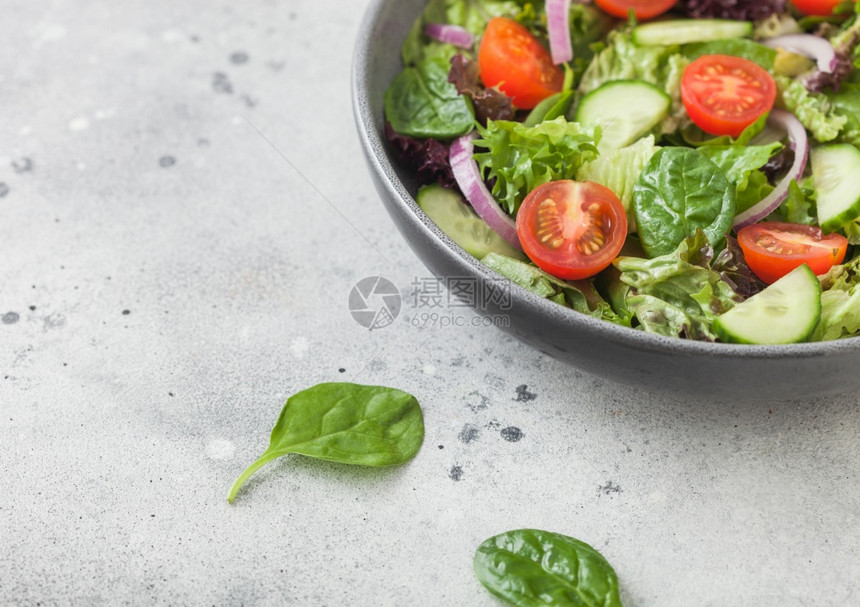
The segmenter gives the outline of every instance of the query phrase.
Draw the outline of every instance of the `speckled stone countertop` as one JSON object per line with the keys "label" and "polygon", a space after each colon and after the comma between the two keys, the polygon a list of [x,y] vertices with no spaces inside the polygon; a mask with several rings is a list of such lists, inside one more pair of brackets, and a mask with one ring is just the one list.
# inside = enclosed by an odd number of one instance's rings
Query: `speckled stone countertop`
{"label": "speckled stone countertop", "polygon": [[[436,321],[424,321],[436,284],[393,228],[367,176],[353,123],[349,87],[352,46],[367,1],[130,2],[5,2],[0,33],[0,334],[0,603],[7,605],[499,605],[472,576],[472,556],[480,541],[506,530],[529,526],[566,533],[596,546],[616,568],[627,607],[860,605],[860,493],[858,485],[860,409],[856,394],[810,402],[733,403],[676,399],[596,380],[524,346],[462,308],[443,303]],[[422,403],[427,430],[423,448],[411,464],[391,469],[362,469],[289,455],[258,472],[231,506],[225,496],[236,476],[261,453],[285,398],[314,383],[334,380],[389,385],[414,393]],[[347,304],[353,286],[367,276],[385,276],[402,293],[401,312],[391,325],[370,331],[354,319]]]}

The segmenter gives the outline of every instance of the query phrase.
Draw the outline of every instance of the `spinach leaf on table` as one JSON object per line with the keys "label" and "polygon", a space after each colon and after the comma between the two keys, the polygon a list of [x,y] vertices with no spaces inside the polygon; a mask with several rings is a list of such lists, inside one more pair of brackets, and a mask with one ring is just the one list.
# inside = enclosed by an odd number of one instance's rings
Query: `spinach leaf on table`
{"label": "spinach leaf on table", "polygon": [[633,205],[637,228],[643,249],[648,256],[655,257],[672,253],[684,239],[693,235],[698,227],[703,230],[709,242],[718,250],[725,242],[725,234],[730,229],[735,213],[735,189],[720,169],[696,149],[671,147],[660,149],[651,158],[638,178],[633,191]]}
{"label": "spinach leaf on table", "polygon": [[401,71],[385,93],[384,106],[386,119],[397,133],[414,137],[446,140],[464,134],[472,129],[474,121],[474,113],[469,100],[459,94],[455,86],[448,81],[449,63],[442,59],[425,59],[413,67],[408,67]]}
{"label": "spinach leaf on table", "polygon": [[335,383],[322,383],[297,393],[287,400],[272,431],[269,448],[237,480],[229,493],[228,501],[232,502],[239,489],[253,473],[269,462],[289,453],[294,453],[325,460],[349,464],[377,467],[401,464],[413,458],[420,448],[424,437],[423,412],[414,396],[393,388],[339,382]]}
{"label": "spinach leaf on table", "polygon": [[492,593],[513,605],[529,607],[547,606],[564,607],[621,607],[617,577],[611,566],[599,552],[586,543],[567,536],[542,530],[522,529],[506,532],[488,539],[479,546],[474,557],[474,569],[477,579]]}

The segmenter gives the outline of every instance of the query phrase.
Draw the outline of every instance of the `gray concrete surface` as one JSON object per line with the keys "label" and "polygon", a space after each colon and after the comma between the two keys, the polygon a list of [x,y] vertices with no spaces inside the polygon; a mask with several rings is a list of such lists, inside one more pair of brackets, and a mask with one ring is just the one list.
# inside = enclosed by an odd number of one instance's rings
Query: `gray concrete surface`
{"label": "gray concrete surface", "polygon": [[[414,291],[430,292],[430,276],[395,231],[371,187],[354,133],[349,94],[351,48],[366,1],[166,2],[4,2],[0,34],[0,389],[0,605],[499,605],[473,578],[471,563],[476,545],[493,534],[520,527],[544,528],[575,536],[597,547],[615,565],[626,606],[860,605],[858,397],[853,395],[811,402],[738,404],[674,399],[593,379],[514,341],[462,308],[442,306],[446,326],[423,321]],[[224,498],[234,479],[263,449],[285,397],[307,386],[331,379],[390,385],[415,393],[426,412],[426,441],[416,460],[402,467],[378,471],[287,456],[256,474],[231,507]],[[374,274],[388,277],[405,295],[394,325],[369,332],[352,319],[346,302],[356,281]]]}

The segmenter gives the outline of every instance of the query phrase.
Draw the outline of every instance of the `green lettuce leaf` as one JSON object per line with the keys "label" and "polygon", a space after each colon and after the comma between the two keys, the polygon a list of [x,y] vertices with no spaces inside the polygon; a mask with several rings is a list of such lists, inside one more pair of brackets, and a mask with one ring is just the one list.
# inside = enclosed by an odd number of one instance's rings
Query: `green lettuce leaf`
{"label": "green lettuce leaf", "polygon": [[607,35],[606,46],[594,58],[582,78],[579,87],[581,93],[587,93],[610,81],[628,79],[640,79],[656,85],[662,82],[665,76],[664,72],[668,58],[679,51],[679,46],[636,46],[628,32],[617,30]]}
{"label": "green lettuce leaf", "polygon": [[769,158],[781,150],[782,146],[778,141],[767,145],[745,146],[719,146],[711,145],[698,147],[698,150],[721,169],[729,181],[733,183],[736,189],[736,214],[743,212],[764,198],[773,188],[768,182],[766,176],[759,170],[768,162]]}
{"label": "green lettuce leaf", "polygon": [[851,222],[845,226],[843,226],[842,230],[847,238],[850,245],[860,245],[860,219]]}
{"label": "green lettuce leaf", "polygon": [[571,281],[563,281],[543,271],[531,264],[495,253],[490,253],[480,261],[514,283],[542,297],[585,314],[618,324],[626,324],[623,318],[618,316],[598,292],[589,280]]}
{"label": "green lettuce leaf", "polygon": [[789,183],[788,194],[786,199],[767,220],[808,225],[817,225],[817,219],[815,207],[814,192],[799,185],[794,179]]}
{"label": "green lettuce leaf", "polygon": [[782,149],[782,145],[778,141],[767,145],[741,146],[703,146],[697,149],[721,169],[727,178],[734,184],[746,187],[751,172],[763,167],[771,157]]}
{"label": "green lettuce leaf", "polygon": [[730,145],[743,146],[748,145],[751,140],[762,132],[765,128],[768,116],[767,114],[763,114],[754,122],[745,128],[737,138],[732,138],[730,135],[714,136],[704,132],[697,126],[691,123],[684,126],[679,133],[680,139],[677,135],[671,138],[674,144],[684,146],[698,147],[703,146],[726,146]]}
{"label": "green lettuce leaf", "polygon": [[481,138],[475,141],[476,148],[484,148],[487,152],[476,152],[474,156],[486,181],[495,180],[492,191],[496,199],[511,215],[515,215],[523,199],[534,188],[549,181],[564,179],[573,179],[579,166],[597,156],[596,140],[591,135],[583,133],[578,123],[567,121],[563,116],[529,127],[519,122],[487,120],[487,128],[477,126]]}
{"label": "green lettuce leaf", "polygon": [[726,39],[687,44],[682,47],[682,52],[691,62],[701,56],[718,54],[735,56],[743,58],[753,62],[768,70],[772,70],[778,51],[751,40],[741,38]]}
{"label": "green lettuce leaf", "polygon": [[689,122],[680,97],[680,84],[684,69],[690,63],[689,59],[681,54],[677,45],[667,46],[635,46],[628,31],[615,30],[609,33],[605,47],[597,53],[582,76],[579,85],[580,92],[584,94],[609,81],[627,79],[637,79],[646,81],[664,90],[672,100],[670,114],[659,127],[659,133],[670,133]]}
{"label": "green lettuce leaf", "polygon": [[581,3],[573,3],[570,8],[570,27],[573,58],[571,65],[574,71],[574,83],[578,83],[583,74],[591,62],[595,54],[593,48],[594,44],[602,40],[615,25],[615,20],[600,9]]}
{"label": "green lettuce leaf", "polygon": [[773,191],[774,187],[769,183],[766,175],[762,172],[758,170],[754,170],[749,175],[745,187],[738,186],[736,194],[736,215],[752,207],[763,199]]}
{"label": "green lettuce leaf", "polygon": [[856,146],[860,146],[860,84],[852,83],[842,83],[838,92],[829,94],[829,97],[835,110],[841,115],[846,117],[847,121],[838,138],[838,142],[850,143]]}
{"label": "green lettuce leaf", "polygon": [[832,102],[826,95],[819,93],[810,93],[801,82],[782,76],[775,76],[778,90],[777,104],[793,113],[803,125],[820,142],[834,141],[849,119],[835,110]]}
{"label": "green lettuce leaf", "polygon": [[630,257],[618,257],[613,263],[621,272],[620,280],[630,286],[626,299],[627,309],[633,314],[642,330],[663,335],[709,341],[714,341],[717,337],[711,330],[711,324],[717,316],[732,308],[739,298],[719,273],[711,269],[710,264],[713,254],[713,249],[703,231],[699,229],[693,236],[684,239],[675,251],[669,254],[649,259]]}
{"label": "green lettuce leaf", "polygon": [[582,181],[594,181],[612,190],[620,199],[625,209],[628,220],[628,232],[636,232],[635,216],[633,212],[633,188],[640,174],[654,153],[660,149],[655,143],[654,135],[649,135],[626,147],[610,152],[582,165],[576,173],[576,179]]}
{"label": "green lettuce leaf", "polygon": [[819,341],[830,340],[860,335],[860,257],[856,257],[844,265],[835,266],[825,275],[821,277],[822,285],[821,303],[822,307],[821,317],[812,337],[812,341]]}

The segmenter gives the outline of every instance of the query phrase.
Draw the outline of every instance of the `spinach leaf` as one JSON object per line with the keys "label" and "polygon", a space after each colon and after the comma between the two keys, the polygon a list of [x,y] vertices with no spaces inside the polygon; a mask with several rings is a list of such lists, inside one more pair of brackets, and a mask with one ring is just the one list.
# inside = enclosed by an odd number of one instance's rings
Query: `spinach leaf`
{"label": "spinach leaf", "polygon": [[660,149],[651,158],[640,175],[633,189],[633,205],[637,228],[643,249],[648,256],[653,257],[672,253],[684,239],[694,234],[697,228],[701,228],[714,248],[721,248],[725,241],[725,234],[730,229],[735,213],[735,189],[716,165],[695,149],[670,147]]}
{"label": "spinach leaf", "polygon": [[512,282],[542,297],[579,312],[618,324],[630,325],[617,315],[598,292],[590,281],[584,280],[565,282],[528,263],[495,253],[490,253],[482,259],[483,263]]}
{"label": "spinach leaf", "polygon": [[572,104],[574,99],[574,93],[570,90],[565,90],[548,97],[537,104],[531,111],[523,122],[525,126],[532,127],[537,125],[546,120],[552,120],[561,116],[565,116]]}
{"label": "spinach leaf", "polygon": [[518,122],[499,120],[488,120],[486,128],[477,126],[481,138],[474,142],[475,147],[487,150],[474,153],[474,157],[487,181],[494,180],[492,192],[502,207],[511,215],[515,215],[522,201],[529,192],[538,186],[549,181],[573,178],[581,164],[597,156],[596,137],[582,132],[581,126],[560,116],[552,120],[545,120],[532,128]]}
{"label": "spinach leaf", "polygon": [[493,594],[513,605],[529,607],[545,606],[568,607],[621,607],[617,577],[612,567],[598,551],[582,541],[560,534],[535,529],[520,529],[506,532],[488,539],[479,546],[474,557],[474,569],[477,579]]}
{"label": "spinach leaf", "polygon": [[402,464],[415,456],[423,442],[424,430],[422,411],[414,396],[396,389],[379,386],[368,386],[342,382],[338,383],[322,383],[299,392],[288,399],[272,431],[269,448],[237,480],[229,493],[228,501],[232,502],[240,488],[252,474],[267,463],[288,453],[293,453],[335,462],[376,467]]}
{"label": "spinach leaf", "polygon": [[458,93],[456,87],[448,81],[449,65],[446,61],[438,58],[424,60],[414,67],[408,67],[401,71],[385,93],[384,104],[386,119],[397,133],[420,138],[450,139],[463,134],[471,130],[474,122],[474,114],[470,102]]}

